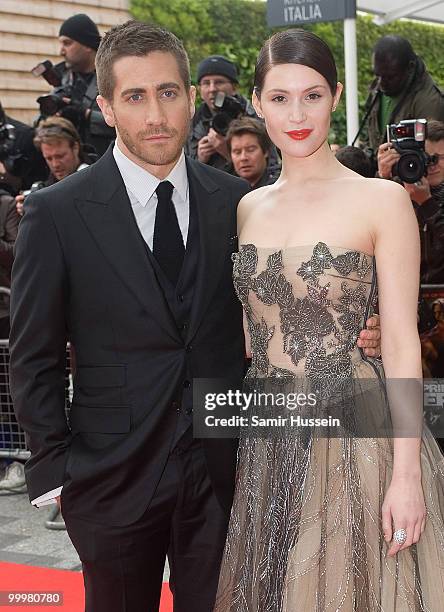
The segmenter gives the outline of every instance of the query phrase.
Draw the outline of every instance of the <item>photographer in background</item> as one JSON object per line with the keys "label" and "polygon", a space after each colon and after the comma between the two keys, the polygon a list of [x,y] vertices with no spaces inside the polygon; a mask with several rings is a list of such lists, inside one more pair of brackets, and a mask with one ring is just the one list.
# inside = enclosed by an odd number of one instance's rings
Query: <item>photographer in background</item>
{"label": "photographer in background", "polygon": [[47,178],[48,170],[40,153],[33,145],[34,130],[29,126],[6,115],[0,101],[0,189],[14,195],[22,189],[27,189],[34,181]]}
{"label": "photographer in background", "polygon": [[444,96],[427,71],[423,60],[415,54],[409,41],[399,36],[387,35],[378,40],[373,51],[373,71],[376,77],[370,87],[370,93],[366,103],[366,107],[368,114],[368,139],[369,145],[375,156],[380,145],[386,141],[386,125],[396,123],[402,120],[420,117],[444,121]]}
{"label": "photographer in background", "polygon": [[[421,241],[421,284],[444,284],[444,122],[431,120],[427,124],[425,147],[425,151],[431,158],[431,162],[427,167],[427,174],[414,183],[403,183],[411,198],[419,224]],[[379,147],[378,156],[378,173],[381,178],[391,179],[401,156],[394,148],[392,143],[384,143]]]}
{"label": "photographer in background", "polygon": [[273,146],[271,142],[263,122],[250,117],[243,117],[231,123],[226,137],[227,145],[234,171],[236,175],[248,181],[252,189],[256,189],[260,187],[274,183],[280,175],[280,167],[269,157]]}
{"label": "photographer in background", "polygon": [[[13,249],[17,235],[20,218],[16,211],[15,198],[6,191],[0,188],[0,288],[10,288],[11,282],[11,272],[13,261]],[[4,292],[0,290],[0,339],[8,339],[10,327],[9,314],[9,296]]]}
{"label": "photographer in background", "polygon": [[86,14],[76,14],[62,23],[59,33],[60,55],[64,58],[64,62],[55,66],[56,70],[61,76],[61,84],[57,87],[47,96],[41,96],[38,100],[43,118],[55,114],[70,120],[78,131],[83,142],[92,146],[100,157],[103,154],[111,141],[115,138],[115,131],[107,125],[97,104],[96,99],[98,93],[95,69],[95,56],[100,43],[100,33],[94,22]]}
{"label": "photographer in background", "polygon": [[[238,79],[238,72],[234,63],[221,55],[213,55],[200,62],[197,69],[197,78],[198,88],[202,101],[193,118],[191,130],[186,149],[186,153],[193,158],[217,168],[225,170],[230,160],[230,157],[225,136],[228,125],[218,131],[213,127],[214,116],[225,113],[222,123],[226,123],[241,116],[257,117],[250,102],[244,97],[237,93]],[[227,114],[224,108],[220,109],[216,106],[218,101],[217,94],[225,94],[224,106],[229,106]]]}
{"label": "photographer in background", "polygon": [[[50,170],[49,178],[44,182],[39,183],[31,188],[32,191],[54,184],[69,175],[88,166],[88,160],[83,153],[80,137],[78,133],[70,121],[60,117],[51,117],[40,123],[36,130],[34,141],[35,147],[40,150]],[[21,194],[16,197],[16,207],[19,215],[23,215],[24,211],[24,201],[27,194]]]}
{"label": "photographer in background", "polygon": [[371,161],[364,151],[358,147],[350,146],[346,146],[340,147],[335,151],[335,157],[343,165],[366,178],[372,178],[374,175]]}
{"label": "photographer in background", "polygon": [[[10,325],[10,309],[9,290],[11,283],[11,272],[13,260],[13,250],[18,231],[20,219],[16,211],[14,197],[0,187],[0,339],[5,340],[9,339]],[[0,361],[0,379],[2,383],[0,394],[0,435],[3,448],[13,450],[14,446],[14,430],[18,427],[15,423],[9,425],[11,418],[11,408],[7,388],[4,383],[8,378],[8,361],[4,357]],[[9,459],[0,460],[0,491],[22,491],[25,483],[23,463]],[[5,429],[1,428],[3,421],[8,425]]]}

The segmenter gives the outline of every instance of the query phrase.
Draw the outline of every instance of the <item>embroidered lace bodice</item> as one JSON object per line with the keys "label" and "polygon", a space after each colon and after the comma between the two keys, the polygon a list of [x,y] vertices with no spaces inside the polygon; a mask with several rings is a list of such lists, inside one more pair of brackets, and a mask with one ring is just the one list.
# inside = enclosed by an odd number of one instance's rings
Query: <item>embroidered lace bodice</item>
{"label": "embroidered lace bodice", "polygon": [[233,273],[235,288],[246,314],[251,341],[252,363],[249,376],[271,378],[298,374],[310,378],[328,375],[344,377],[352,375],[353,364],[363,357],[356,344],[360,332],[365,326],[365,321],[372,313],[377,297],[376,274],[373,256],[359,251],[332,246],[319,242],[314,246],[297,246],[280,249],[242,244],[233,257],[234,264]]}

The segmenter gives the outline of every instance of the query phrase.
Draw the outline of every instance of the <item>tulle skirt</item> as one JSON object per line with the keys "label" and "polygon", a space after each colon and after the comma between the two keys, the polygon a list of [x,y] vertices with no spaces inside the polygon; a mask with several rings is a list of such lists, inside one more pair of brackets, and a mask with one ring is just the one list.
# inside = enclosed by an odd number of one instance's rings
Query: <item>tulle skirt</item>
{"label": "tulle skirt", "polygon": [[[239,450],[236,489],[220,577],[215,612],[442,612],[444,607],[444,461],[441,452],[429,430],[425,429],[422,435],[421,463],[423,487],[427,509],[426,528],[418,543],[390,558],[386,556],[388,547],[384,540],[381,525],[381,508],[391,479],[393,459],[393,443],[390,437],[373,437],[317,435],[314,431],[300,435],[264,436],[248,430],[242,432]],[[374,392],[368,409],[376,419],[383,418],[388,409],[385,385],[374,376],[381,392],[376,406]],[[363,365],[362,378],[368,380],[369,368]],[[359,385],[359,370],[354,384]]]}

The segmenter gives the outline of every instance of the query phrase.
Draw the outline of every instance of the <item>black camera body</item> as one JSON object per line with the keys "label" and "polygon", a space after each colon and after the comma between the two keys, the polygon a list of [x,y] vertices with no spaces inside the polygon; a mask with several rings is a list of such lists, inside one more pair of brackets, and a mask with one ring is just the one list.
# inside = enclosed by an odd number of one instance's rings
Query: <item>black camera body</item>
{"label": "black camera body", "polygon": [[13,125],[6,123],[0,116],[0,161],[3,162],[11,155],[12,151],[15,141],[15,129]]}
{"label": "black camera body", "polygon": [[40,112],[42,116],[47,117],[54,115],[68,105],[62,98],[71,98],[72,94],[72,86],[67,85],[57,87],[49,94],[40,97],[36,100],[40,107]]}
{"label": "black camera body", "polygon": [[218,91],[215,97],[214,104],[216,111],[213,117],[210,125],[217,133],[225,137],[228,131],[231,122],[244,112],[242,105],[236,97],[226,95],[225,93]]}
{"label": "black camera body", "polygon": [[40,107],[40,112],[43,117],[53,116],[68,105],[62,98],[71,98],[73,93],[73,87],[69,84],[62,85],[62,71],[65,65],[63,62],[54,66],[50,60],[45,60],[34,67],[30,72],[36,77],[43,77],[48,83],[54,87],[53,91],[49,94],[38,97],[37,102]]}
{"label": "black camera body", "polygon": [[4,166],[7,172],[14,176],[21,177],[25,172],[29,160],[27,156],[16,150],[16,128],[11,124],[6,122],[6,117],[3,109],[1,107],[0,112],[0,161]]}
{"label": "black camera body", "polygon": [[436,158],[427,154],[425,150],[425,142],[427,134],[427,119],[413,119],[411,120],[404,120],[396,124],[387,125],[387,140],[400,155],[400,159],[392,168],[392,175],[399,177],[402,182],[413,184],[419,181],[425,176],[427,176],[427,167],[436,163]]}

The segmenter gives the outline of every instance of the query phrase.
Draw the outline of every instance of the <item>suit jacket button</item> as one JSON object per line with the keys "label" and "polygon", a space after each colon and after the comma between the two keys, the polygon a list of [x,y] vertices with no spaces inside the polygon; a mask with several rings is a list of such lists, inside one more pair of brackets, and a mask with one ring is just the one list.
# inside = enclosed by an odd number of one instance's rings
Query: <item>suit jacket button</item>
{"label": "suit jacket button", "polygon": [[183,387],[186,389],[190,388],[191,384],[191,383],[189,380],[185,380],[183,384]]}
{"label": "suit jacket button", "polygon": [[186,346],[186,352],[188,352],[188,353],[192,351],[192,344],[191,346],[190,344]]}
{"label": "suit jacket button", "polygon": [[179,302],[184,302],[184,297],[181,293],[181,295],[178,295],[177,298]]}
{"label": "suit jacket button", "polygon": [[179,412],[180,411],[180,407],[179,402],[173,401],[171,405],[173,409],[174,409]]}

